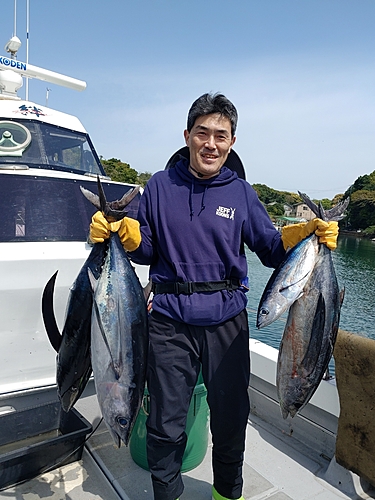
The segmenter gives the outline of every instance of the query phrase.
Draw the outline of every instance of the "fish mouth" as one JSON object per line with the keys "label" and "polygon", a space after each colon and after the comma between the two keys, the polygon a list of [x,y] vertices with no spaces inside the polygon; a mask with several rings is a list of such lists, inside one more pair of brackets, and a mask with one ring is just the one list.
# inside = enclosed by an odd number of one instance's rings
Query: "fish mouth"
{"label": "fish mouth", "polygon": [[[113,440],[114,444],[117,448],[120,448],[121,446],[121,439],[120,437],[115,430],[108,425],[107,426],[108,430]],[[126,442],[125,444],[127,445]]]}
{"label": "fish mouth", "polygon": [[258,313],[256,326],[258,329],[262,327],[266,326],[270,323],[265,324],[265,323],[270,312],[268,309],[263,308],[261,309],[260,309]]}
{"label": "fish mouth", "polygon": [[128,446],[130,438],[130,434],[129,429],[128,429],[120,434],[118,433],[116,429],[108,425],[107,426],[108,430],[113,440],[114,444],[117,448],[121,448],[121,443],[124,443],[126,447],[127,446]]}

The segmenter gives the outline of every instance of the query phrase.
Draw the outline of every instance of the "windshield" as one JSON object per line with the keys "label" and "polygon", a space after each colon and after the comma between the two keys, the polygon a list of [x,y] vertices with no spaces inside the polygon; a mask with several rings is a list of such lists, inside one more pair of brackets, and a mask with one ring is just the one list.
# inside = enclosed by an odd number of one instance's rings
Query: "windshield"
{"label": "windshield", "polygon": [[20,120],[0,119],[0,168],[15,165],[24,165],[30,168],[39,168],[66,171],[83,174],[105,175],[99,159],[87,134],[40,122],[27,120]]}

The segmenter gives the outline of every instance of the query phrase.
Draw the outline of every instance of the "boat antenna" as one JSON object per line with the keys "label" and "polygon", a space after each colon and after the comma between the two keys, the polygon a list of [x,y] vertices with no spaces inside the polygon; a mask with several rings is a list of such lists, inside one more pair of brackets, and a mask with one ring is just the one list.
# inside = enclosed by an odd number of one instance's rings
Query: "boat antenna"
{"label": "boat antenna", "polygon": [[21,45],[21,40],[17,37],[16,32],[16,0],[14,0],[14,34],[5,46],[4,49],[11,54],[10,55],[10,56],[12,60],[14,60],[18,57],[16,57],[17,52]]}
{"label": "boat antenna", "polygon": [[50,88],[46,88],[46,107],[48,107],[48,103],[49,93],[51,90]]}
{"label": "boat antenna", "polygon": [[[26,85],[30,78],[36,78],[40,80],[70,88],[76,90],[81,91],[86,88],[86,82],[64,75],[28,64],[29,54],[29,0],[27,0],[27,45],[26,62],[17,61],[16,54],[21,45],[20,39],[14,34],[5,47],[6,51],[11,54],[10,58],[4,57],[0,57],[0,99],[18,99],[17,92],[22,86],[22,77],[26,77]],[[15,23],[14,30],[16,33],[16,6],[17,0],[14,0],[15,12]],[[28,84],[26,90],[26,100],[28,100]],[[17,77],[19,74],[21,78]]]}
{"label": "boat antenna", "polygon": [[17,16],[17,0],[14,0],[14,25],[13,36],[16,36],[16,28],[17,24],[16,20]]}
{"label": "boat antenna", "polygon": [[[29,21],[30,11],[29,0],[26,0],[26,64],[30,63],[29,62]],[[26,75],[25,96],[25,98],[28,102],[29,96],[29,79]]]}

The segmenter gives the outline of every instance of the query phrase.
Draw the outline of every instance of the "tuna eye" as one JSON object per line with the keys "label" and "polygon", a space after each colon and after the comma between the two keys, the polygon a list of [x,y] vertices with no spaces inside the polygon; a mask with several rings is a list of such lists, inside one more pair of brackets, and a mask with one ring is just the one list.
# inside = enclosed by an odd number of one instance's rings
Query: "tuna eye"
{"label": "tuna eye", "polygon": [[128,423],[127,419],[123,417],[117,417],[116,422],[117,420],[117,422],[120,426],[120,427],[124,428],[127,427]]}
{"label": "tuna eye", "polygon": [[269,314],[269,311],[266,309],[261,309],[260,314],[263,316],[265,316]]}

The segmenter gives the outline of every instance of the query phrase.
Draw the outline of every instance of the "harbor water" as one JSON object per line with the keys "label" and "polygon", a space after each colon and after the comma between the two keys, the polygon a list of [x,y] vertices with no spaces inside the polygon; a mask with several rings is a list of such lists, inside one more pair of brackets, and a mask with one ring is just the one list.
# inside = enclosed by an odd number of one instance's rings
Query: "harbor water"
{"label": "harbor water", "polygon": [[[337,248],[332,254],[340,289],[345,289],[345,295],[341,310],[340,325],[341,329],[364,336],[375,339],[375,241],[351,235],[344,235],[340,234]],[[256,317],[259,301],[265,286],[273,270],[263,266],[255,254],[248,251],[247,256],[249,272],[248,312],[250,328],[250,336],[278,349],[283,333],[287,316],[287,313],[270,325],[260,330],[256,329]],[[334,370],[333,359],[330,365],[331,374]]]}

